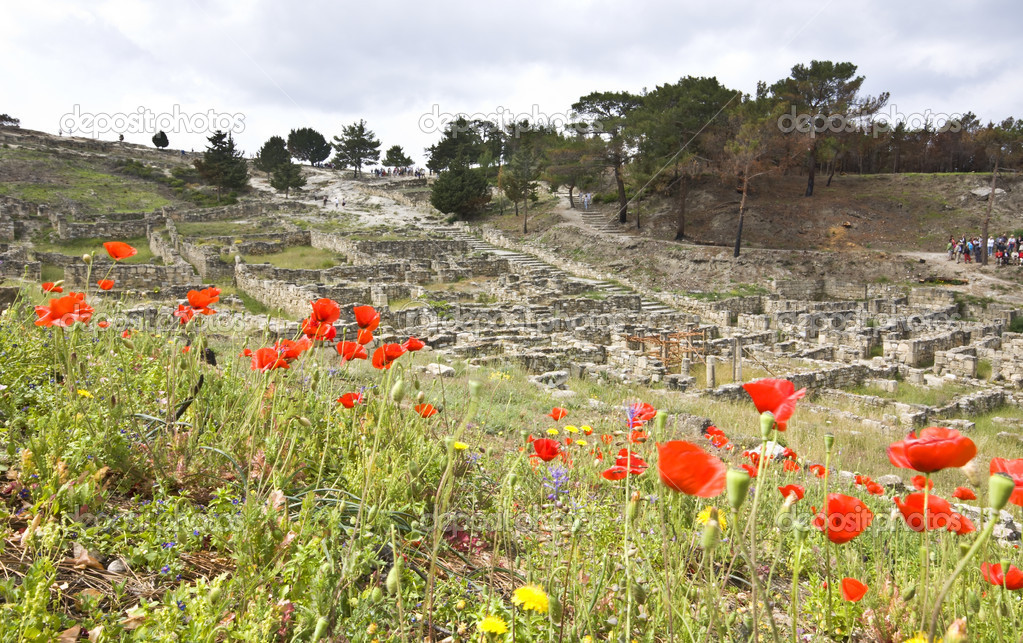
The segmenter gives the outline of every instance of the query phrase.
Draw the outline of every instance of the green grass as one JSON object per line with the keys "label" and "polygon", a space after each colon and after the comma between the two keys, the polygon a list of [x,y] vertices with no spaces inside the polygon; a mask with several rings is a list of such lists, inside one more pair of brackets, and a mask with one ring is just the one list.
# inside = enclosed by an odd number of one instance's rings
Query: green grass
{"label": "green grass", "polygon": [[180,235],[188,238],[197,237],[209,237],[250,235],[265,234],[268,238],[272,238],[272,233],[267,232],[267,227],[248,221],[211,221],[205,222],[176,223],[175,227]]}
{"label": "green grass", "polygon": [[243,255],[243,259],[248,263],[268,263],[281,268],[317,270],[334,267],[346,263],[345,259],[336,253],[326,250],[302,246],[288,247],[282,252],[269,255]]}
{"label": "green grass", "polygon": [[942,406],[950,402],[955,398],[975,390],[965,385],[946,383],[938,387],[931,387],[921,386],[900,382],[894,394],[876,386],[861,386],[853,388],[850,392],[860,395],[867,395],[881,397],[903,403],[933,406]]}
{"label": "green grass", "polygon": [[[80,256],[86,253],[109,258],[102,244],[112,239],[79,239],[51,241],[47,240],[42,236],[33,241],[35,250],[46,252],[54,252],[72,256]],[[115,239],[132,245],[138,251],[135,256],[125,259],[121,263],[133,264],[148,263],[162,263],[162,261],[153,254],[145,237],[125,239]]]}

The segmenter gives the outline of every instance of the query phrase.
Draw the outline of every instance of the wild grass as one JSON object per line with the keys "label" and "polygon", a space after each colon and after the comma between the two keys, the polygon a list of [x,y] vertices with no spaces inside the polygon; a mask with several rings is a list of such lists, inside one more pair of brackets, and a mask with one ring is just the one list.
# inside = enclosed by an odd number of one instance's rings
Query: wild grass
{"label": "wild grass", "polygon": [[[0,557],[1,641],[52,640],[102,628],[103,640],[292,641],[571,641],[810,640],[904,641],[928,626],[933,600],[974,535],[931,532],[929,575],[921,579],[920,536],[892,518],[894,490],[874,497],[837,472],[916,475],[891,466],[885,449],[904,434],[887,435],[801,400],[786,432],[770,436],[796,451],[797,472],[768,464],[733,514],[727,495],[705,498],[678,493],[661,482],[657,443],[688,439],[734,469],[749,461],[742,450],[761,444],[760,418],[748,400],[727,401],[607,380],[570,379],[568,395],[539,388],[517,366],[481,367],[455,360],[453,377],[430,377],[420,368],[440,355],[429,350],[401,355],[387,371],[360,360],[344,363],[330,344],[313,347],[282,368],[260,373],[240,351],[273,345],[269,336],[233,336],[203,325],[216,317],[156,328],[96,327],[38,328],[31,308],[20,302],[0,318],[0,460],[7,477],[0,495],[0,525],[6,532]],[[992,544],[969,566],[939,610],[939,634],[958,618],[968,618],[971,640],[1004,640],[1022,615],[1018,600],[981,580],[979,562],[1016,559],[1015,549]],[[860,497],[876,517],[870,528],[847,544],[831,546],[808,521],[825,499],[824,483],[808,467],[826,460],[825,434],[834,435],[828,490]],[[990,456],[1023,457],[1023,446],[998,436],[1007,427],[994,416],[1023,421],[1023,410],[1009,406],[978,418],[974,433],[984,471]],[[708,418],[727,434],[736,448],[717,448],[676,420],[685,413]],[[624,448],[641,457],[650,468],[613,482],[603,476]],[[648,421],[636,435],[626,423],[629,403],[649,401],[667,421]],[[968,479],[957,470],[934,473],[935,493],[946,498]],[[862,602],[845,602],[838,589],[844,576],[859,579],[870,587]],[[529,439],[557,439],[565,456],[542,462]],[[807,493],[788,513],[776,488],[789,482],[804,485]],[[719,534],[703,524],[712,505],[727,522]],[[335,401],[347,392],[362,392],[365,401],[349,410]],[[205,344],[216,350],[216,367],[202,359]],[[415,410],[424,403],[440,411],[429,418]],[[567,411],[560,421],[547,415],[555,405]],[[515,601],[527,584],[535,601]],[[507,633],[481,631],[498,620]]]}
{"label": "wild grass", "polygon": [[343,257],[331,251],[303,246],[292,246],[281,252],[267,255],[243,255],[243,259],[248,263],[268,263],[281,268],[294,269],[319,270],[330,268],[346,263]]}

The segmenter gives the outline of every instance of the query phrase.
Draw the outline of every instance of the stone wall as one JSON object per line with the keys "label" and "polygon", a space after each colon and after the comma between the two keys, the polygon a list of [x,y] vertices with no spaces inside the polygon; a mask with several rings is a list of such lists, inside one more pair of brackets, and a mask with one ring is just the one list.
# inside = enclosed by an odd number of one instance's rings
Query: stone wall
{"label": "stone wall", "polygon": [[970,378],[975,378],[977,373],[978,355],[975,347],[965,346],[945,351],[935,351],[934,358],[933,372],[937,375],[953,374],[957,377]]}
{"label": "stone wall", "polygon": [[380,255],[393,259],[436,259],[451,255],[468,255],[470,249],[467,242],[458,240],[440,239],[420,239],[380,241],[354,239],[342,235],[312,231],[310,235],[310,245],[315,248],[325,249],[345,255],[352,264],[361,265],[371,264],[379,260]]}
{"label": "stone wall", "polygon": [[102,217],[92,223],[70,223],[64,215],[57,215],[55,225],[59,238],[63,240],[82,239],[123,239],[145,237],[150,226],[162,226],[165,220],[160,216],[152,215],[142,219],[112,220]]}
{"label": "stone wall", "polygon": [[305,208],[291,204],[286,204],[255,202],[245,202],[221,207],[175,211],[170,209],[166,210],[167,216],[176,222],[189,223],[198,223],[211,221],[254,218],[258,218],[270,213],[300,211]]}
{"label": "stone wall", "polygon": [[112,266],[101,264],[93,265],[91,272],[86,264],[79,261],[65,266],[64,271],[65,289],[83,289],[88,281],[94,282],[108,274],[109,268],[109,278],[115,280],[115,290],[141,290],[150,291],[156,288],[162,289],[171,286],[194,283],[197,277],[191,266],[185,263],[179,263],[168,266],[145,264],[116,264]]}
{"label": "stone wall", "polygon": [[41,281],[41,262],[31,260],[24,246],[4,246],[0,248],[0,277],[9,278],[21,278],[38,283]]}
{"label": "stone wall", "polygon": [[[308,316],[310,309],[310,302],[323,297],[331,298],[340,303],[344,309],[349,303],[368,304],[373,301],[373,290],[369,285],[349,286],[312,284],[308,285],[299,285],[286,281],[264,278],[271,268],[262,267],[253,271],[248,264],[240,263],[235,266],[234,276],[236,285],[244,292],[269,308],[280,308],[288,315],[300,318]],[[383,294],[388,295],[395,291],[384,289],[377,291],[378,295]]]}

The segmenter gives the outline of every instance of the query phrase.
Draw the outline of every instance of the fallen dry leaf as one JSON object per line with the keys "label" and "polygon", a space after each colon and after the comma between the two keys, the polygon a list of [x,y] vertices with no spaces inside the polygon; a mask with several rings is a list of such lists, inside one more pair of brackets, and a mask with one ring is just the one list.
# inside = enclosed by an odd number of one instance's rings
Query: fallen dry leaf
{"label": "fallen dry leaf", "polygon": [[76,625],[60,633],[57,640],[58,643],[73,643],[79,639],[82,630],[81,626]]}

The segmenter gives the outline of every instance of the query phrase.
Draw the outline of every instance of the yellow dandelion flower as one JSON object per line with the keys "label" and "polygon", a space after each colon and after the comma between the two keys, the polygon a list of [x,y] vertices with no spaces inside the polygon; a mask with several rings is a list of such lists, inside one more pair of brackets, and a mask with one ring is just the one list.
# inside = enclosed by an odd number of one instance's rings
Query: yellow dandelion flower
{"label": "yellow dandelion flower", "polygon": [[87,390],[83,389],[79,389],[77,392],[79,396],[80,396],[92,399],[94,396],[92,393]]}
{"label": "yellow dandelion flower", "polygon": [[547,430],[547,434],[553,436],[555,436],[559,434],[558,430],[555,428],[551,428]]}
{"label": "yellow dandelion flower", "polygon": [[468,449],[469,447],[470,446],[465,443],[456,441],[453,445],[454,450],[459,450],[459,451]]}
{"label": "yellow dandelion flower", "polygon": [[505,634],[508,630],[506,622],[500,617],[493,615],[488,615],[480,622],[479,627],[482,632],[495,635]]}
{"label": "yellow dandelion flower", "polygon": [[568,425],[564,427],[563,427],[566,432],[574,434],[579,432],[578,428],[572,425]]}
{"label": "yellow dandelion flower", "polygon": [[535,611],[542,614],[547,613],[549,606],[548,597],[544,590],[538,586],[534,585],[527,585],[517,589],[513,593],[512,601],[514,605],[525,611]]}
{"label": "yellow dandelion flower", "polygon": [[[708,507],[700,512],[695,521],[701,525],[706,525],[711,518],[712,510],[716,511],[716,508],[712,507]],[[717,520],[722,530],[727,529],[727,522],[724,515],[721,512],[717,512]]]}
{"label": "yellow dandelion flower", "polygon": [[584,440],[576,440],[575,443],[576,444],[580,446],[586,446],[587,444],[588,443]]}
{"label": "yellow dandelion flower", "polygon": [[927,643],[927,635],[922,632],[918,632],[913,638],[907,640],[903,643]]}
{"label": "yellow dandelion flower", "polygon": [[585,635],[581,640],[582,643],[593,643],[593,637],[589,635]]}
{"label": "yellow dandelion flower", "polygon": [[580,428],[584,433],[588,435],[592,433],[593,431],[592,427],[588,425],[582,425]]}

